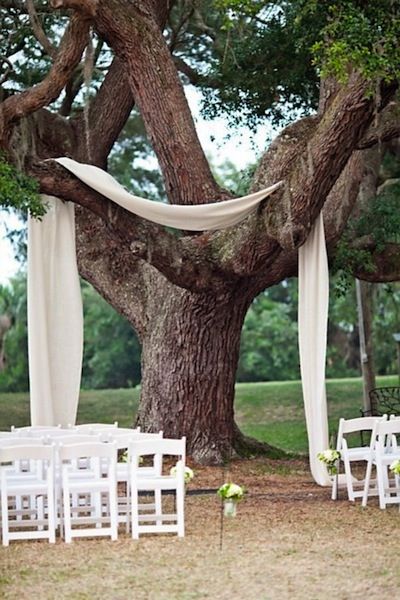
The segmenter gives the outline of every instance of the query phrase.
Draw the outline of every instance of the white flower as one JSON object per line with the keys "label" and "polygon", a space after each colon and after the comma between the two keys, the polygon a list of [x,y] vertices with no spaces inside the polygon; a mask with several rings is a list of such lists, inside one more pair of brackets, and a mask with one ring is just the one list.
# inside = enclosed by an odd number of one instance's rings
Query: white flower
{"label": "white flower", "polygon": [[399,475],[400,475],[400,460],[398,459],[391,463],[389,468],[394,474]]}
{"label": "white flower", "polygon": [[317,454],[318,459],[327,464],[331,464],[335,463],[339,458],[340,460],[340,454],[341,453],[336,450],[331,449],[327,449],[327,450]]}
{"label": "white flower", "polygon": [[217,493],[222,499],[227,500],[229,499],[235,501],[239,501],[243,498],[244,494],[244,489],[240,486],[234,483],[225,483],[218,489]]}
{"label": "white flower", "polygon": [[[184,472],[184,480],[185,484],[189,483],[194,477],[194,473],[192,469],[186,466],[185,465]],[[176,465],[170,469],[170,474],[171,476],[175,476],[177,472],[177,470]]]}

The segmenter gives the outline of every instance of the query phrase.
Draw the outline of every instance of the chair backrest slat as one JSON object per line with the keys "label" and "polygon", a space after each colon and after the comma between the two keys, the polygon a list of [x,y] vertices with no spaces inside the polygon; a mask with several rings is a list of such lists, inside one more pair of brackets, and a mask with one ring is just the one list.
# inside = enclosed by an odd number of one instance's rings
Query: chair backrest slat
{"label": "chair backrest slat", "polygon": [[2,463],[11,462],[19,460],[52,460],[54,457],[54,447],[50,445],[36,444],[23,444],[25,445],[1,446],[0,449],[0,462]]}
{"label": "chair backrest slat", "polygon": [[68,460],[80,458],[100,457],[103,458],[116,456],[117,449],[114,443],[105,443],[97,441],[91,442],[83,442],[72,444],[60,445],[59,450],[59,454],[60,460]]}
{"label": "chair backrest slat", "polygon": [[140,456],[153,455],[157,454],[179,456],[185,459],[186,447],[186,438],[182,437],[181,439],[172,439],[164,438],[141,440],[131,442],[129,446],[129,453],[133,455]]}

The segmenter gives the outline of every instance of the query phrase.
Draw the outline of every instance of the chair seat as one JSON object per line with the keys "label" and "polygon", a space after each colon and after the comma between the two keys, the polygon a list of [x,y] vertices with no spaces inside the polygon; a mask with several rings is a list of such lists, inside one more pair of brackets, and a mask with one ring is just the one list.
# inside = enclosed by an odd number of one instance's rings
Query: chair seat
{"label": "chair seat", "polygon": [[349,460],[353,461],[360,460],[368,460],[368,459],[371,455],[371,449],[368,447],[355,447],[353,448],[348,448],[347,453]]}
{"label": "chair seat", "polygon": [[158,476],[142,477],[142,476],[138,478],[131,484],[136,486],[138,490],[144,491],[148,489],[156,489],[167,490],[176,489],[177,485],[177,480],[175,477],[167,476]]}

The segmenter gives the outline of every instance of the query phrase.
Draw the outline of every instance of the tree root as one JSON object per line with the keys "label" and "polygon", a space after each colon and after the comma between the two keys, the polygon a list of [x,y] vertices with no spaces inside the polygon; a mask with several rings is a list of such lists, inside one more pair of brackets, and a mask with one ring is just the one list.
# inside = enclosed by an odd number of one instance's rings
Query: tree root
{"label": "tree root", "polygon": [[243,434],[235,422],[234,429],[233,442],[232,444],[235,455],[239,458],[249,458],[257,456],[264,456],[273,459],[293,458],[294,455],[269,444]]}

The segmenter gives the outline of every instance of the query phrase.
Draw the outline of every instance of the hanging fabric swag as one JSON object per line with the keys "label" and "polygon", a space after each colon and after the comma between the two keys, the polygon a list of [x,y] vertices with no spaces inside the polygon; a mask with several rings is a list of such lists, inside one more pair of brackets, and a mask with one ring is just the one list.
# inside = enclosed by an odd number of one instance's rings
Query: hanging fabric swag
{"label": "hanging fabric swag", "polygon": [[[60,423],[64,426],[75,423],[77,410],[81,375],[83,335],[82,306],[75,248],[74,207],[73,203],[64,203],[55,197],[43,196],[49,208],[41,222],[30,218],[28,233],[28,325],[31,421],[32,425],[54,425]],[[80,163],[65,157],[56,160],[87,185],[127,210],[139,216],[165,226],[196,231],[221,229],[235,225],[252,213],[261,201],[281,186],[282,181],[258,192],[243,197],[215,203],[191,206],[169,205],[149,200],[132,195],[107,173],[94,166]],[[310,455],[326,449],[325,436],[315,432],[327,431],[326,413],[322,409],[323,396],[319,396],[320,409],[315,410],[307,408],[314,400],[311,371],[317,367],[312,363],[308,375],[302,373],[303,380],[308,377],[309,386],[303,386],[309,437],[314,439],[312,447],[310,441]],[[321,248],[325,249],[322,229],[322,236],[317,243],[311,235],[308,253],[312,254],[319,253],[322,264],[325,259],[321,254]],[[305,319],[300,336],[303,340],[310,337],[307,328],[312,326],[312,319]],[[315,330],[323,333],[319,345],[324,350],[320,357],[324,365],[326,336],[323,326]],[[299,302],[306,303],[305,313],[311,315],[316,312],[308,303],[310,299],[301,293]],[[311,471],[318,484],[324,484],[323,475],[317,475],[317,462]],[[324,376],[322,366],[318,377],[322,380]],[[302,276],[309,271],[308,257],[307,266]],[[325,319],[322,309],[320,324]],[[299,320],[302,313],[299,306]]]}
{"label": "hanging fabric swag", "polygon": [[298,287],[299,285],[298,316],[299,346],[301,375],[309,448],[309,457],[311,472],[315,481],[320,485],[330,485],[331,481],[328,475],[326,467],[317,458],[317,454],[328,448],[328,429],[327,408],[325,384],[325,369],[327,338],[327,328],[329,293],[329,275],[323,221],[322,213],[320,213],[305,243],[299,248]]}

